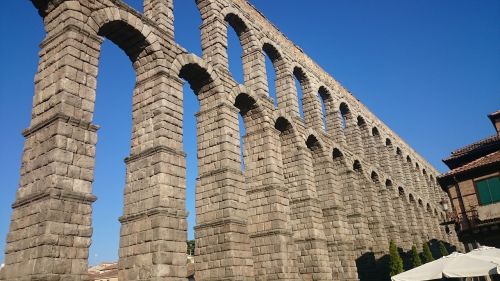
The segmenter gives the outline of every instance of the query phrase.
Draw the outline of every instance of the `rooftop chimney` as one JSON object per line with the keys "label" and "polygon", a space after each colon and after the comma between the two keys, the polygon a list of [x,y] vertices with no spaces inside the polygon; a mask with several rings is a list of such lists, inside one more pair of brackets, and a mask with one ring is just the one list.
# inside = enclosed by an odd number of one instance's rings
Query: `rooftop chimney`
{"label": "rooftop chimney", "polygon": [[498,136],[499,135],[500,137],[500,110],[499,110],[495,112],[488,115],[488,116],[496,130]]}

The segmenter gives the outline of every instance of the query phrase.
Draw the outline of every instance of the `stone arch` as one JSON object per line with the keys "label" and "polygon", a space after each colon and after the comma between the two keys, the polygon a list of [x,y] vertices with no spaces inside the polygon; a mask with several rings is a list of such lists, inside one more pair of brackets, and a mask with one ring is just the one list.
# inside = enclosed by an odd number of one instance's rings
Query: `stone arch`
{"label": "stone arch", "polygon": [[245,17],[241,15],[239,11],[232,7],[225,7],[221,12],[221,14],[224,19],[235,31],[240,39],[240,41],[245,53],[245,49],[248,48],[246,51],[250,51],[255,50],[259,48],[259,41],[255,33],[255,31],[250,24],[248,24]]}
{"label": "stone arch", "polygon": [[[298,81],[299,85],[295,85],[295,94],[297,98],[299,105],[299,114],[305,121],[311,128],[314,124],[314,109],[318,107],[315,106],[315,100],[312,96],[311,89],[311,80],[300,65],[294,65],[292,73],[297,82]],[[299,91],[299,87],[302,94],[302,98],[300,98]]]}
{"label": "stone arch", "polygon": [[385,143],[386,146],[392,147],[392,142],[390,138],[386,138]]}
{"label": "stone arch", "polygon": [[[107,7],[93,12],[88,19],[86,24],[99,35],[108,38],[125,52],[132,62],[136,70],[142,69],[142,73],[155,68],[161,68],[166,64],[166,60],[162,51],[159,40],[150,27],[143,23],[141,19],[129,12],[121,10],[116,7]],[[146,56],[150,56],[149,60],[139,60]]]}
{"label": "stone arch", "polygon": [[246,86],[239,84],[235,86],[234,86],[230,92],[229,95],[229,99],[236,107],[238,97],[240,97],[243,93],[248,99],[252,100],[252,105],[258,107],[263,111],[263,107],[259,98],[256,94],[256,93],[246,87]]}
{"label": "stone arch", "polygon": [[[232,7],[226,7],[221,11],[222,17],[229,27],[233,29],[237,36],[242,49],[241,58],[241,66],[243,73],[243,80],[246,85],[251,85],[258,80],[258,72],[253,69],[256,64],[256,54],[260,54],[260,43],[251,24],[247,22],[247,20],[239,11]],[[226,43],[227,70],[230,71],[230,56],[229,49],[230,45],[229,34],[229,30],[225,28],[227,45]],[[261,54],[259,59],[263,61],[263,57]],[[239,57],[234,59],[239,61]]]}
{"label": "stone arch", "polygon": [[407,198],[405,190],[402,186],[399,186],[398,188],[398,192],[400,196],[402,196],[405,200],[406,202],[407,200]]}
{"label": "stone arch", "polygon": [[373,182],[378,183],[380,182],[380,179],[378,173],[376,171],[372,171],[371,174],[371,178]]}
{"label": "stone arch", "polygon": [[417,202],[414,195],[411,193],[408,194],[408,199],[411,204],[417,205]]}
{"label": "stone arch", "polygon": [[335,121],[334,120],[334,109],[333,98],[329,90],[324,86],[320,86],[317,92],[318,92],[318,97],[320,101],[321,105],[321,113],[323,129],[327,131],[331,130]]}
{"label": "stone arch", "polygon": [[[290,74],[291,70],[289,70],[288,63],[283,55],[284,53],[276,43],[265,38],[261,40],[261,52],[268,57],[273,67],[275,74],[275,87],[274,91],[277,99],[273,101],[277,107],[298,114],[298,100],[296,95],[291,94],[295,87],[292,75]],[[267,70],[266,69],[264,56],[263,59],[263,66],[261,70],[262,74],[261,80],[266,90],[266,95],[270,96],[271,89],[269,87],[270,84],[268,80]]]}
{"label": "stone arch", "polygon": [[309,129],[307,133],[307,138],[305,141],[306,146],[312,151],[316,153],[320,152],[321,155],[324,156],[327,154],[327,149],[326,145],[322,140],[321,138],[317,137],[316,132],[312,131],[314,130]]}
{"label": "stone arch", "polygon": [[356,160],[353,161],[352,170],[359,173],[363,173],[363,169],[362,165],[360,161],[356,159]]}
{"label": "stone arch", "polygon": [[342,122],[342,126],[343,128],[347,128],[347,127],[350,122],[348,121],[352,118],[352,114],[350,109],[347,103],[345,102],[341,102],[339,105],[339,109],[340,117]]}
{"label": "stone arch", "polygon": [[216,72],[213,71],[212,67],[200,58],[193,54],[180,54],[175,59],[171,67],[171,74],[173,77],[177,77],[185,79],[189,82],[191,87],[197,96],[202,91],[215,90],[220,93],[225,92]]}
{"label": "stone arch", "polygon": [[286,130],[293,130],[293,127],[291,122],[286,118],[282,116],[280,116],[276,119],[275,123],[275,127],[278,131],[283,132]]}

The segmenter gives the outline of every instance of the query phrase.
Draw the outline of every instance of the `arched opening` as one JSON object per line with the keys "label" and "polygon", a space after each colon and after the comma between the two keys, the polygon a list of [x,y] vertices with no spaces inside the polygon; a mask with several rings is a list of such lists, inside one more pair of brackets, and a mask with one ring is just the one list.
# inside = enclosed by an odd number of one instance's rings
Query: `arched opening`
{"label": "arched opening", "polygon": [[318,91],[318,98],[320,102],[321,106],[322,120],[322,125],[325,132],[327,132],[330,130],[329,126],[332,126],[329,123],[328,117],[329,113],[327,110],[327,105],[332,103],[332,98],[330,94],[326,88],[322,86],[321,86]]}
{"label": "arched opening", "polygon": [[231,28],[228,28],[227,37],[227,43],[228,67],[230,72],[235,80],[240,84],[244,84],[244,74],[242,58],[244,50],[245,45],[248,45],[249,39],[249,34],[247,25],[243,22],[241,18],[234,14],[229,14],[225,16],[225,20]]}
{"label": "arched opening", "polygon": [[403,188],[404,187],[398,187],[398,192],[400,196],[404,198],[405,196],[405,192]]}
{"label": "arched opening", "polygon": [[[187,65],[180,71],[180,78],[189,83],[183,83],[182,91],[183,111],[183,149],[186,154],[186,209],[190,211],[187,220],[188,224],[187,231],[188,236],[187,240],[194,244],[195,238],[194,228],[196,224],[196,215],[197,211],[196,204],[196,183],[199,172],[199,168],[197,152],[198,140],[196,113],[200,110],[200,104],[197,95],[201,88],[206,84],[211,82],[211,79],[199,65]],[[189,254],[194,255],[196,243],[192,248]]]}
{"label": "arched opening", "polygon": [[[200,110],[196,114],[198,170],[196,182],[196,195],[195,260],[196,278],[204,279],[215,274],[222,274],[221,278],[228,278],[225,274],[232,274],[228,268],[247,278],[253,265],[249,237],[247,236],[244,242],[231,240],[218,240],[219,235],[227,237],[235,235],[248,235],[239,233],[235,234],[236,227],[247,227],[247,208],[246,185],[242,171],[236,167],[242,167],[241,150],[241,136],[238,124],[238,115],[235,109],[237,108],[246,112],[252,111],[254,101],[248,97],[241,95],[235,99],[235,104],[229,104],[224,100],[226,93],[219,90],[217,77],[211,75],[209,70],[200,61],[186,64],[179,71],[179,78],[186,80],[197,97],[200,104]],[[239,265],[222,264],[231,257],[240,259],[245,262]],[[222,268],[227,268],[220,273],[220,268],[209,267],[208,262],[220,263]],[[187,60],[192,62],[193,58],[188,56]]]}
{"label": "arched opening", "polygon": [[[130,152],[130,138],[132,130],[132,96],[136,75],[131,63],[130,59],[138,56],[137,52],[128,51],[127,57],[121,48],[110,40],[105,40],[101,46],[101,52],[98,66],[99,70],[97,78],[96,101],[94,111],[94,122],[101,127],[98,133],[98,142],[96,147],[93,192],[99,199],[93,204],[92,217],[93,230],[92,241],[89,254],[89,265],[93,266],[106,261],[117,261],[118,253],[120,234],[120,224],[117,218],[121,216],[123,211],[123,192],[125,185],[126,166],[123,160]],[[116,23],[101,30],[101,35],[108,34],[112,26],[120,26]],[[118,79],[122,83],[115,83]],[[120,37],[116,33],[114,37]]]}
{"label": "arched opening", "polygon": [[393,184],[391,180],[389,179],[387,179],[385,183],[386,188],[391,189],[393,188]]}
{"label": "arched opening", "polygon": [[332,154],[333,161],[334,160],[339,160],[343,158],[343,154],[342,153],[338,148],[334,148]]}
{"label": "arched opening", "polygon": [[303,120],[304,118],[304,112],[303,108],[304,100],[304,93],[306,92],[307,78],[304,72],[301,68],[297,67],[295,67],[293,71],[293,73],[295,80],[295,84],[297,96],[298,103],[299,115]]}
{"label": "arched opening", "polygon": [[360,173],[362,172],[362,168],[361,164],[359,160],[355,160],[353,164],[353,171]]}
{"label": "arched opening", "polygon": [[374,150],[374,148],[370,134],[369,129],[365,120],[362,116],[358,116],[357,119],[357,125],[359,129],[361,136],[361,138],[360,153],[371,158],[372,158],[372,156],[376,154]]}
{"label": "arched opening", "polygon": [[371,176],[372,181],[375,183],[379,183],[380,181],[379,182],[379,177],[377,173],[374,171],[372,171]]}
{"label": "arched opening", "polygon": [[262,49],[265,55],[266,74],[267,78],[268,90],[269,96],[273,99],[274,105],[277,109],[278,105],[278,96],[277,89],[284,81],[284,77],[278,77],[278,72],[281,66],[283,67],[284,62],[281,56],[275,47],[268,43],[264,43]]}
{"label": "arched opening", "polygon": [[347,128],[348,120],[350,119],[351,115],[350,109],[346,103],[341,103],[339,107],[339,111],[341,120],[342,127],[343,129]]}

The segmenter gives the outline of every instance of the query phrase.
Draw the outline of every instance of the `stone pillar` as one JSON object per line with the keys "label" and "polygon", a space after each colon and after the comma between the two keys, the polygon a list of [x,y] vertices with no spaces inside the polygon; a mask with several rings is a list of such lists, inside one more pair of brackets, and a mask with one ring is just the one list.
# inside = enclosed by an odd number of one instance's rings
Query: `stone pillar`
{"label": "stone pillar", "polygon": [[345,128],[343,128],[340,110],[336,109],[335,109],[329,117],[329,121],[331,118],[332,129],[329,134],[333,136],[333,140],[339,145],[344,146],[346,145],[346,136],[347,134]]}
{"label": "stone pillar", "polygon": [[350,231],[342,198],[342,186],[339,174],[344,173],[345,167],[338,162],[335,168],[330,157],[322,152],[320,147],[316,145],[312,148],[314,172],[319,200],[324,219],[324,225],[329,257],[332,268],[333,280],[358,280],[355,260],[353,239]]}
{"label": "stone pillar", "polygon": [[161,28],[165,31],[168,38],[173,39],[174,37],[174,21],[173,4],[173,0],[144,0],[143,7],[144,5],[144,15],[154,21],[157,25],[157,26]]}
{"label": "stone pillar", "polygon": [[270,88],[268,88],[267,73],[265,57],[262,50],[256,48],[254,49],[245,50],[242,57],[244,72],[244,82],[246,87],[251,90],[259,96],[265,96],[269,97]]}
{"label": "stone pillar", "polygon": [[197,115],[199,176],[196,188],[196,201],[197,225],[195,229],[196,237],[196,254],[195,258],[196,280],[254,280],[253,262],[248,231],[248,217],[247,196],[243,176],[241,171],[240,148],[240,138],[238,120],[238,109],[225,101],[221,93],[213,93],[208,92],[199,94],[200,102],[200,111]]}
{"label": "stone pillar", "polygon": [[346,117],[346,126],[345,130],[346,134],[346,141],[348,146],[353,153],[359,157],[363,158],[363,141],[361,136],[361,132],[356,120],[352,117],[352,113],[350,113],[348,117],[347,119]]}
{"label": "stone pillar", "polygon": [[249,224],[248,228],[251,242],[256,280],[300,280],[297,263],[297,249],[292,238],[292,227],[290,223],[290,210],[288,192],[284,184],[283,171],[279,137],[279,132],[267,122],[262,120],[257,114],[248,113],[244,116],[247,132],[244,137],[245,159],[245,176],[248,187],[247,195],[249,199]]}
{"label": "stone pillar", "polygon": [[325,130],[323,116],[322,108],[320,98],[321,98],[315,90],[314,86],[308,84],[303,86],[303,99],[302,104],[303,102],[304,120],[307,128],[315,128],[319,132],[324,132]]}
{"label": "stone pillar", "polygon": [[363,187],[365,212],[366,212],[368,219],[368,224],[371,234],[374,243],[372,248],[376,258],[380,258],[389,248],[389,242],[387,238],[386,230],[384,224],[382,220],[381,209],[378,195],[380,191],[380,183],[378,182],[369,181],[368,179],[363,179],[364,185]]}
{"label": "stone pillar", "polygon": [[373,245],[373,240],[368,225],[368,221],[365,210],[364,211],[361,177],[361,171],[355,171],[348,169],[345,176],[344,183],[344,191],[343,189],[344,198],[348,198],[346,204],[347,216],[353,229],[354,243],[355,248],[358,253],[363,253],[369,250]]}
{"label": "stone pillar", "polygon": [[45,23],[57,25],[57,31],[49,30],[47,36],[41,44],[40,59],[37,73],[35,77],[35,89],[31,122],[29,127],[23,133],[25,140],[22,161],[20,181],[15,200],[12,206],[13,210],[5,252],[5,264],[3,278],[10,281],[33,280],[55,280],[79,281],[86,279],[88,264],[88,250],[91,243],[92,228],[91,223],[92,203],[97,199],[92,194],[92,189],[97,126],[92,123],[95,95],[98,60],[102,39],[70,24],[77,21],[81,14],[68,8],[64,3],[45,16]]}
{"label": "stone pillar", "polygon": [[378,159],[379,157],[379,164],[383,171],[388,175],[394,176],[393,175],[393,171],[391,165],[391,161],[390,161],[392,154],[389,154],[393,151],[390,151],[386,145],[384,144],[382,139],[378,142],[376,140]]}
{"label": "stone pillar", "polygon": [[422,241],[422,232],[417,215],[417,209],[416,202],[411,200],[408,204],[408,213],[410,225],[410,230],[412,237],[412,243],[418,248],[416,249],[421,249]]}
{"label": "stone pillar", "polygon": [[[187,213],[185,209],[186,167],[185,155],[182,150],[182,102],[183,96],[181,80],[168,77],[165,73],[161,72],[144,80],[138,82],[134,93],[131,155],[126,159],[127,169],[127,179],[125,191],[124,212],[120,219],[121,227],[119,262],[119,280],[145,280],[158,281],[166,279],[184,281],[187,273],[186,264]],[[150,103],[145,101],[155,101]]]}
{"label": "stone pillar", "polygon": [[[404,241],[400,238],[401,235],[397,226],[398,222],[397,223],[397,218],[395,208],[393,205],[396,202],[391,198],[391,194],[394,192],[391,187],[386,186],[381,188],[379,192],[379,196],[381,200],[381,214],[387,235],[389,241],[392,240],[396,242],[400,242]],[[398,245],[402,246],[403,242]]]}
{"label": "stone pillar", "polygon": [[403,184],[406,182],[405,175],[403,167],[403,160],[401,155],[396,153],[397,154],[393,154],[392,159],[393,159],[392,162],[393,163],[392,168],[393,173],[396,179],[399,183]]}
{"label": "stone pillar", "polygon": [[[418,229],[421,239],[422,243],[427,241],[431,239],[430,238],[432,234],[430,227],[429,229],[428,221],[426,221],[424,207],[418,203],[415,206],[416,210],[416,214],[418,225]],[[421,244],[419,248],[417,245],[417,248],[421,249],[422,245]]]}
{"label": "stone pillar", "polygon": [[323,220],[324,220],[317,195],[314,179],[314,171],[312,165],[312,160],[310,155],[291,127],[281,133],[282,154],[284,166],[284,172],[287,188],[290,195],[291,217],[294,239],[300,253],[298,260],[299,270],[303,280],[330,280],[332,277],[332,271],[329,260],[326,238],[324,232]]}
{"label": "stone pillar", "polygon": [[397,226],[399,230],[399,237],[394,240],[397,245],[405,250],[410,250],[414,242],[411,236],[410,229],[410,225],[411,221],[408,218],[407,214],[409,211],[407,207],[407,202],[404,196],[405,195],[395,191],[392,195],[392,200],[394,207],[395,215],[397,219]]}
{"label": "stone pillar", "polygon": [[[200,10],[202,14],[203,22],[200,27],[201,33],[201,44],[203,52],[203,59],[215,68],[220,68],[228,70],[227,41],[227,22],[222,18],[217,15],[213,15],[211,9],[201,8]],[[208,1],[198,1],[197,5],[199,6]],[[158,0],[163,1],[165,0]]]}

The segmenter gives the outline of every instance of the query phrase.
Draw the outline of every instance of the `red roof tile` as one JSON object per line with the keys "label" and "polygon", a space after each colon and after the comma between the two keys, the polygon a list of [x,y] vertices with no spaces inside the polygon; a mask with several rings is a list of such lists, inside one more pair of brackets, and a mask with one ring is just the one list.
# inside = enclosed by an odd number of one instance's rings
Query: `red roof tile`
{"label": "red roof tile", "polygon": [[496,151],[473,161],[464,165],[449,171],[439,176],[439,178],[443,178],[448,176],[455,175],[465,172],[494,163],[500,163],[500,151]]}

